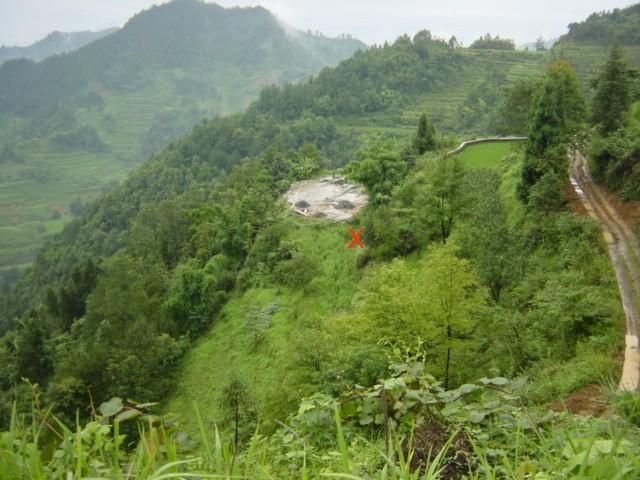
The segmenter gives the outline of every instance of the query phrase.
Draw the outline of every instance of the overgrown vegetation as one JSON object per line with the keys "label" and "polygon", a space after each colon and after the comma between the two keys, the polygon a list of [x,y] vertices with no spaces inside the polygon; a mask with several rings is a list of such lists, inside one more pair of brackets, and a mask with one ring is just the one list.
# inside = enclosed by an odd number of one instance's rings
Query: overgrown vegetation
{"label": "overgrown vegetation", "polygon": [[[10,478],[183,478],[189,476],[267,478],[509,478],[565,476],[572,478],[636,478],[638,474],[638,395],[609,394],[610,416],[596,419],[548,412],[547,407],[579,389],[617,376],[623,319],[617,287],[598,225],[567,208],[567,146],[585,127],[588,109],[576,71],[563,59],[549,64],[543,78],[468,96],[459,116],[490,122],[505,132],[529,133],[525,145],[479,146],[455,157],[447,154],[450,146],[430,112],[420,112],[409,136],[349,136],[345,118],[392,114],[426,91],[436,88],[468,60],[456,45],[423,32],[365,52],[303,84],[266,88],[246,113],[204,122],[152,159],[121,185],[80,211],[78,217],[41,252],[35,264],[3,299],[0,352],[0,476]],[[342,225],[294,216],[279,199],[292,183],[312,177],[330,167],[365,186],[371,200],[357,217]],[[620,75],[629,74],[615,51],[599,82],[593,113],[605,142],[636,124],[634,111],[611,130],[608,121],[629,110]],[[348,227],[363,227],[365,250],[346,248]],[[500,85],[510,83],[497,72],[487,71]],[[80,140],[94,138],[88,130],[78,130]]]}
{"label": "overgrown vegetation", "polygon": [[[379,383],[333,396],[317,394],[301,401],[297,412],[290,415],[273,434],[265,436],[258,426],[241,441],[237,433],[238,420],[244,428],[255,422],[240,413],[239,383],[230,384],[229,407],[237,427],[228,434],[203,422],[196,406],[192,412],[200,428],[192,438],[183,431],[179,417],[153,415],[154,404],[132,404],[115,398],[100,405],[90,422],[70,428],[40,407],[36,389],[31,414],[23,418],[14,412],[9,430],[0,433],[0,473],[5,479],[34,478],[60,479],[75,478],[126,478],[132,475],[142,479],[199,478],[341,478],[408,479],[491,478],[518,479],[525,475],[543,477],[560,475],[584,479],[635,478],[640,472],[637,418],[638,394],[612,395],[612,412],[608,419],[573,416],[530,407],[523,403],[523,384],[500,377],[484,378],[446,391],[417,358],[404,356],[405,361],[394,362]],[[133,430],[138,438],[136,447],[130,443]]]}
{"label": "overgrown vegetation", "polygon": [[622,199],[640,199],[640,143],[639,139],[640,127],[637,102],[632,109],[632,102],[640,100],[640,91],[635,84],[639,85],[638,72],[630,69],[619,46],[615,46],[611,49],[610,56],[601,73],[594,83],[596,89],[592,109],[592,121],[598,133],[593,143],[591,153],[594,175],[612,190],[621,190]]}

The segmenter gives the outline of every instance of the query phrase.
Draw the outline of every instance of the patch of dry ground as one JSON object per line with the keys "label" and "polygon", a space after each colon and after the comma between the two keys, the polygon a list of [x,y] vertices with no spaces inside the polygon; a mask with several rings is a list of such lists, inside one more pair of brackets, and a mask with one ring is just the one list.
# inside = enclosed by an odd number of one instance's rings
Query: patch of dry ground
{"label": "patch of dry ground", "polygon": [[341,177],[324,176],[320,178],[299,182],[292,185],[285,195],[285,198],[295,212],[303,216],[341,221],[350,219],[367,203],[368,197],[362,188],[345,180]]}
{"label": "patch of dry ground", "polygon": [[601,388],[597,385],[591,384],[583,387],[573,393],[563,400],[555,403],[550,406],[551,410],[558,412],[566,411],[576,415],[600,417],[607,416],[609,412],[607,402]]}

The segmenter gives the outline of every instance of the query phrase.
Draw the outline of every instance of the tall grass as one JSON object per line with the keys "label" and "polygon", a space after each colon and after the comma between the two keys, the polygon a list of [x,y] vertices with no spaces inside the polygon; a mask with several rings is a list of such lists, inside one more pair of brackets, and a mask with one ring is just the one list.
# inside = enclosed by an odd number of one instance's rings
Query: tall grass
{"label": "tall grass", "polygon": [[[8,430],[0,433],[0,480],[65,480],[98,479],[121,480],[129,479],[152,480],[204,478],[265,480],[294,478],[305,480],[327,478],[358,480],[432,480],[452,478],[447,466],[456,437],[461,433],[471,440],[473,451],[467,478],[474,480],[542,478],[599,479],[640,479],[640,450],[638,430],[640,394],[627,392],[612,397],[610,417],[598,419],[561,414],[550,424],[537,426],[540,421],[533,410],[523,415],[521,421],[489,424],[479,429],[468,426],[451,434],[446,443],[418,466],[414,460],[416,452],[412,430],[403,436],[397,431],[391,433],[388,443],[356,435],[351,425],[345,425],[337,408],[334,415],[335,435],[332,445],[320,447],[301,437],[297,445],[279,443],[277,435],[266,437],[260,434],[258,426],[242,450],[225,438],[216,426],[206,427],[196,407],[194,412],[200,431],[197,449],[186,448],[178,432],[166,425],[146,419],[138,421],[138,441],[132,450],[126,450],[126,438],[117,422],[109,424],[98,416],[83,426],[77,420],[74,429],[66,427],[48,411],[41,411],[36,404],[28,415],[19,415],[14,404]],[[368,456],[366,465],[359,462],[364,456]]]}

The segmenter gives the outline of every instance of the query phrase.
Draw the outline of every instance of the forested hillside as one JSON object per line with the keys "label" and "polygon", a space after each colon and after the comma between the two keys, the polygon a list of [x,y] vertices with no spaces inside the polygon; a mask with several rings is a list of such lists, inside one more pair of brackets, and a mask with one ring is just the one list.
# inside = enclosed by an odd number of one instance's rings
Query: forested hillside
{"label": "forested hillside", "polygon": [[110,28],[95,32],[62,32],[56,31],[51,33],[44,38],[28,46],[21,47],[9,46],[4,46],[0,47],[0,64],[12,59],[24,58],[32,60],[37,62],[53,55],[65,53],[75,50],[98,39],[115,32],[118,28]]}
{"label": "forested hillside", "polygon": [[570,31],[559,39],[562,41],[593,42],[602,45],[610,45],[616,42],[625,45],[640,45],[640,34],[638,31],[638,22],[640,22],[640,5],[636,4],[625,8],[594,13],[588,17],[585,21],[572,23],[568,26]]}
{"label": "forested hillside", "polygon": [[[619,179],[637,168],[637,156],[616,157],[637,126],[638,90],[623,47],[605,48],[594,79],[554,48],[551,52],[521,52],[490,47],[463,49],[426,31],[363,51],[301,83],[266,87],[245,112],[204,121],[142,165],[121,184],[91,203],[41,250],[35,262],[2,299],[0,328],[0,478],[124,477],[126,471],[147,479],[215,475],[225,478],[511,478],[636,478],[640,473],[638,393],[616,391],[626,323],[616,280],[599,224],[588,216],[570,192],[568,148],[579,140],[606,181]],[[336,171],[367,190],[369,202],[354,219],[341,223],[295,215],[281,196],[295,182]],[[456,155],[448,154],[461,138],[480,133],[525,134],[523,141],[477,144]],[[348,249],[349,229],[363,228],[363,248]],[[573,52],[591,56],[593,46],[575,43]]]}
{"label": "forested hillside", "polygon": [[24,59],[5,62],[0,68],[0,186],[0,269],[29,264],[44,240],[83,210],[85,203],[106,189],[110,189],[138,164],[189,130],[202,119],[236,112],[246,107],[263,86],[305,79],[328,65],[334,65],[365,45],[347,37],[333,39],[301,32],[282,24],[264,8],[227,9],[195,0],[177,0],[164,5],[154,7],[135,16],[120,30],[71,53],[55,56],[38,63]]}
{"label": "forested hillside", "polygon": [[636,4],[627,8],[595,13],[582,22],[576,22],[569,25],[569,32],[561,37],[551,50],[551,55],[569,60],[580,74],[583,85],[583,93],[589,97],[595,93],[590,84],[597,76],[609,53],[610,48],[617,44],[621,46],[630,65],[635,68],[640,68],[640,41],[638,37],[638,26],[640,15],[640,5]]}

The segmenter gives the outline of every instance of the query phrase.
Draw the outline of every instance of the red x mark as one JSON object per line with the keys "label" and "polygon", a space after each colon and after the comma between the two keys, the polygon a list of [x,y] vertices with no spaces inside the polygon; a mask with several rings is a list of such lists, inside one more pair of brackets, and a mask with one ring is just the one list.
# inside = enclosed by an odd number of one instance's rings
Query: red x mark
{"label": "red x mark", "polygon": [[360,241],[360,236],[363,231],[363,227],[359,228],[357,232],[354,232],[353,228],[349,228],[349,232],[353,238],[349,244],[348,245],[348,249],[352,249],[356,243],[359,247],[363,249],[365,248],[361,240]]}

